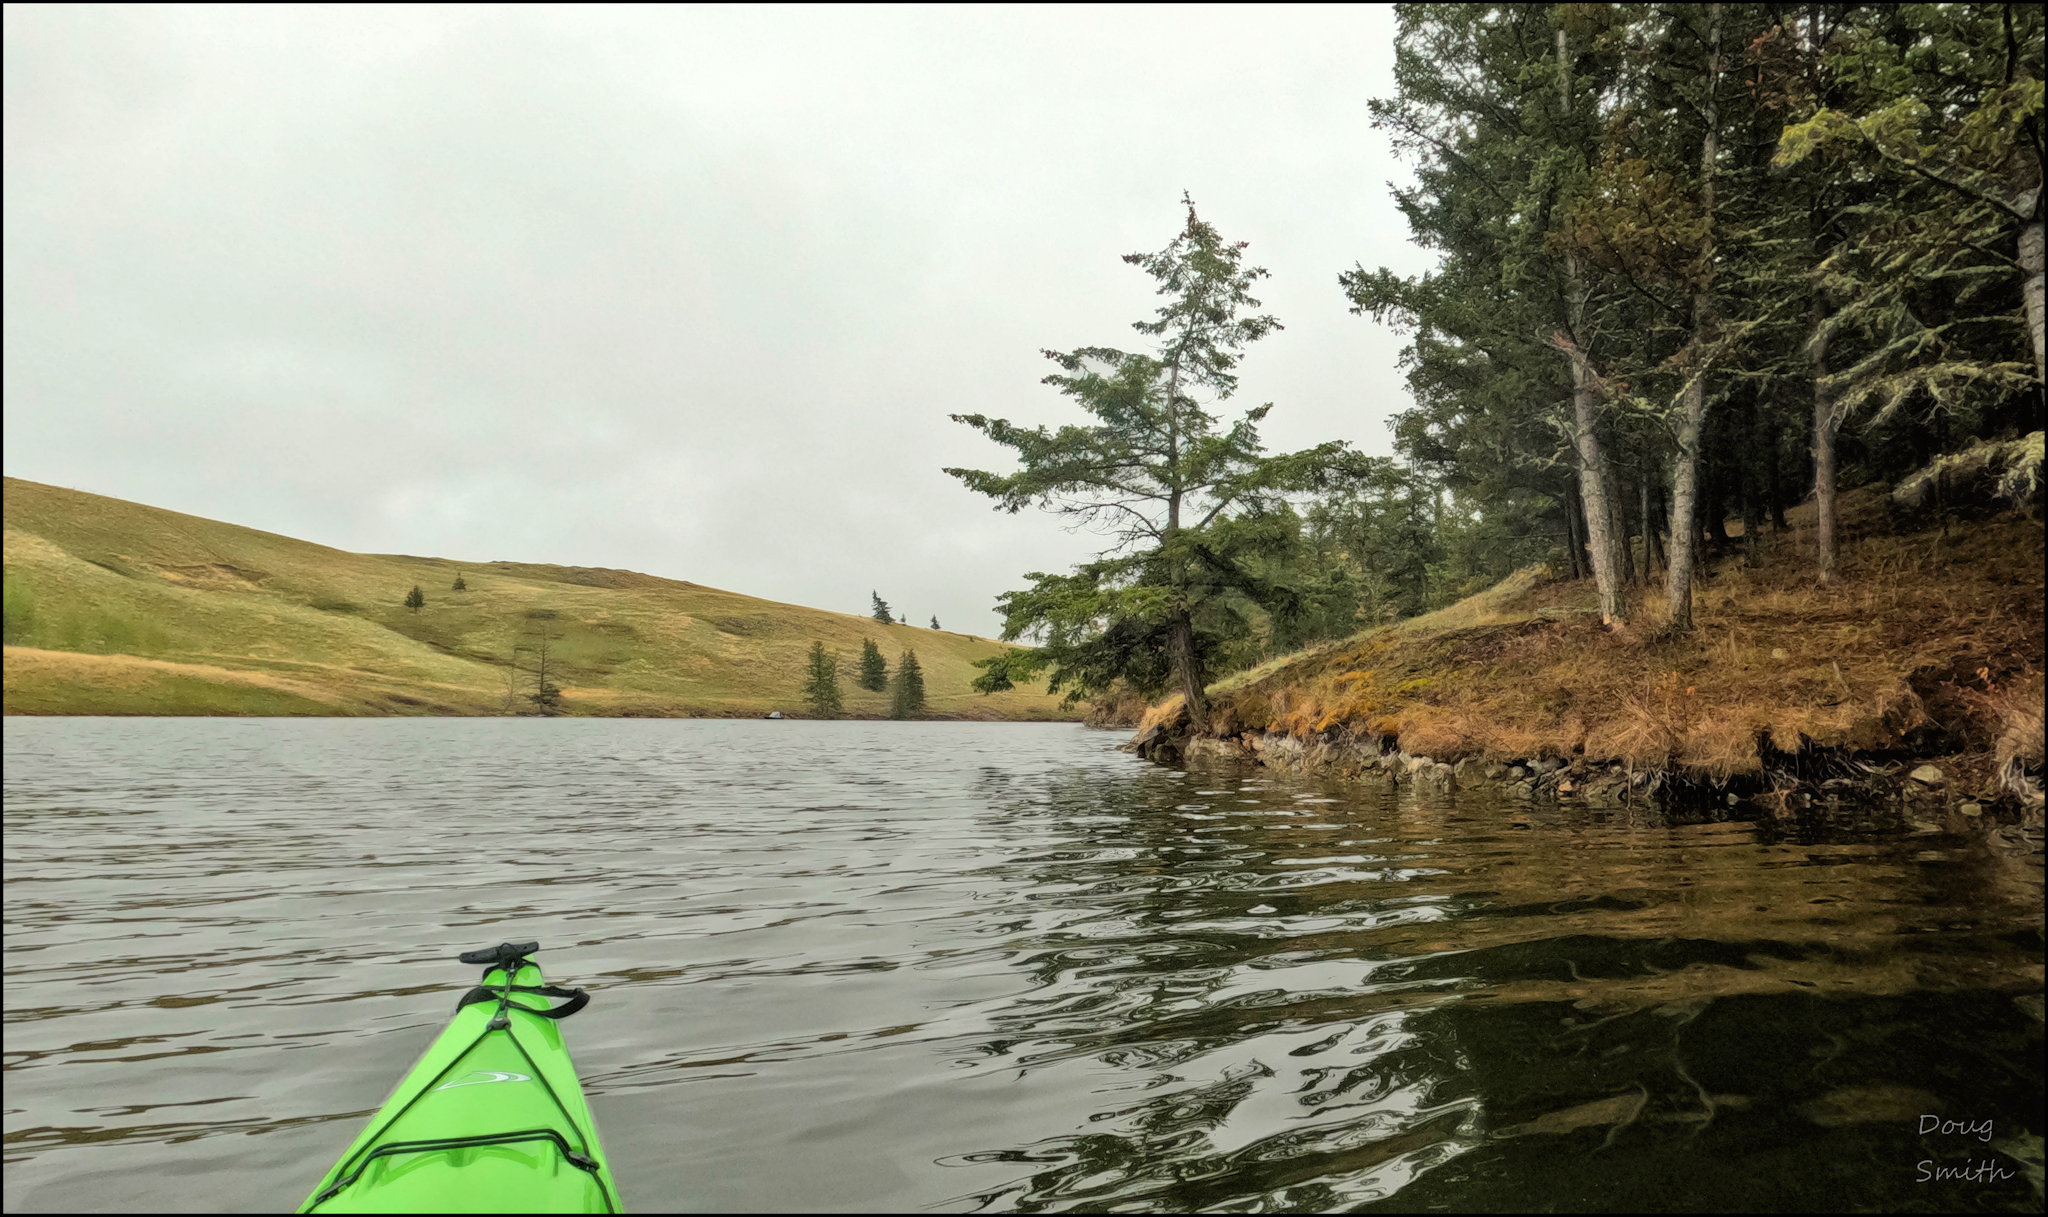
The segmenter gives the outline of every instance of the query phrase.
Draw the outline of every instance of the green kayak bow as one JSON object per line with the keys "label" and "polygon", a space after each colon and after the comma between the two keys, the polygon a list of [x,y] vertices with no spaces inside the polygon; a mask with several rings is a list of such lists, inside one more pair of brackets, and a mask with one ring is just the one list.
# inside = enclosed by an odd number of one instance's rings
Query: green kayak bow
{"label": "green kayak bow", "polygon": [[624,1210],[602,1154],[593,1118],[565,1047],[559,1022],[589,1002],[583,990],[547,986],[538,967],[527,958],[539,945],[528,941],[461,954],[460,962],[487,965],[480,984],[462,997],[452,1020],[300,1209],[301,1213],[617,1213]]}

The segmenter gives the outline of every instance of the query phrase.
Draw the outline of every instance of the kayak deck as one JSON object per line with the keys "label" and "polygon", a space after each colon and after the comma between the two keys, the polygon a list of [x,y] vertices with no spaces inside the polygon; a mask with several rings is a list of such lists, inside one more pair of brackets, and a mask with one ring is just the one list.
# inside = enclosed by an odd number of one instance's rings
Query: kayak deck
{"label": "kayak deck", "polygon": [[[548,987],[536,965],[507,943],[505,961],[487,968],[481,985],[466,995],[455,1016],[299,1211],[308,1213],[485,1212],[615,1213],[623,1210],[599,1146],[595,1123],[571,1063],[558,1020],[587,1002],[581,992]],[[569,996],[572,1001],[550,1009],[550,996]]]}

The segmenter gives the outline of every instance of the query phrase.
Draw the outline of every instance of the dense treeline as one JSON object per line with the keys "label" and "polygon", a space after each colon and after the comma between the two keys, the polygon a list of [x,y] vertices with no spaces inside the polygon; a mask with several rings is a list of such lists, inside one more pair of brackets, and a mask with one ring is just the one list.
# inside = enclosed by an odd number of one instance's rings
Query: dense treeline
{"label": "dense treeline", "polygon": [[1003,598],[1007,637],[1035,636],[1044,650],[991,666],[984,688],[1049,664],[1056,684],[1084,696],[1120,683],[1146,696],[1178,689],[1199,722],[1203,679],[1307,642],[1442,605],[1535,560],[1594,580],[1605,620],[1687,630],[1701,547],[1784,527],[1787,508],[1810,497],[1818,516],[1810,561],[1818,582],[1837,577],[1836,494],[1850,484],[1902,478],[1946,452],[2029,435],[2036,479],[2043,412],[2042,11],[2027,5],[1415,5],[1400,6],[1395,95],[1373,103],[1377,122],[1415,168],[1415,185],[1396,194],[1416,241],[1441,255],[1435,271],[1412,279],[1360,266],[1338,277],[1353,311],[1411,334],[1404,364],[1415,407],[1394,419],[1397,459],[1367,458],[1336,445],[1270,458],[1257,445],[1258,406],[1228,428],[1210,410],[1229,396],[1242,349],[1278,325],[1246,292],[1260,276],[1189,207],[1189,227],[1166,251],[1127,258],[1153,276],[1167,304],[1138,330],[1159,340],[1151,354],[1100,348],[1048,354],[1062,369],[1047,379],[1096,417],[1095,426],[1028,430],[976,415],[956,416],[1017,452],[1021,473],[952,472],[1011,511],[1033,502],[1109,527],[1117,543],[1097,561]]}
{"label": "dense treeline", "polygon": [[1376,117],[1417,164],[1418,185],[1398,197],[1418,240],[1444,255],[1438,271],[1415,281],[1360,268],[1341,277],[1356,311],[1413,327],[1409,382],[1420,406],[1398,421],[1402,449],[1479,513],[1556,519],[1574,564],[1582,551],[1609,618],[1627,612],[1623,589],[1666,549],[1671,624],[1687,626],[1696,545],[1738,511],[1750,535],[1811,488],[1820,514],[1816,578],[1835,573],[1834,497],[1842,477],[1897,476],[1965,438],[2041,426],[2041,14],[2029,5],[1712,5],[1404,6],[1394,97],[1375,104]]}

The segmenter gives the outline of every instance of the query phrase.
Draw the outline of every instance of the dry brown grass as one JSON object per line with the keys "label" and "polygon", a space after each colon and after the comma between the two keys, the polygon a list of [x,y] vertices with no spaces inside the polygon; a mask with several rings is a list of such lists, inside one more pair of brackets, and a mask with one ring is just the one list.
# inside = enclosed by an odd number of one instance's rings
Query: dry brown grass
{"label": "dry brown grass", "polygon": [[[355,699],[340,700],[323,687],[266,673],[228,669],[215,665],[179,663],[121,655],[100,655],[9,646],[3,649],[8,683],[8,713],[72,713],[81,700],[89,702],[95,713],[155,713],[167,699],[192,706],[187,713],[225,714],[349,714],[369,712]],[[82,700],[80,690],[91,691]]]}
{"label": "dry brown grass", "polygon": [[1148,709],[1140,718],[1137,727],[1139,734],[1161,724],[1172,723],[1180,718],[1185,700],[1181,694],[1173,694]]}
{"label": "dry brown grass", "polygon": [[1143,696],[1118,683],[1110,692],[1090,702],[1082,720],[1090,727],[1114,728],[1131,726],[1140,722],[1151,708]]}
{"label": "dry brown grass", "polygon": [[[1661,586],[1637,590],[1630,625],[1610,632],[1593,616],[1591,583],[1547,582],[1533,569],[1445,610],[1267,665],[1212,689],[1218,734],[1268,729],[1301,735],[1336,730],[1396,736],[1402,749],[1439,758],[1569,756],[1730,774],[1758,767],[1760,739],[1789,751],[1803,744],[1873,750],[1945,747],[1986,753],[2029,704],[2038,721],[2043,645],[2042,526],[2014,517],[1901,534],[1893,532],[1881,487],[1844,496],[1842,578],[1826,587],[1813,580],[1811,508],[1794,514],[1790,531],[1759,536],[1753,561],[1739,544],[1708,560],[1695,595],[1695,630],[1669,636]],[[1163,705],[1147,716],[1148,726],[1173,712]]]}

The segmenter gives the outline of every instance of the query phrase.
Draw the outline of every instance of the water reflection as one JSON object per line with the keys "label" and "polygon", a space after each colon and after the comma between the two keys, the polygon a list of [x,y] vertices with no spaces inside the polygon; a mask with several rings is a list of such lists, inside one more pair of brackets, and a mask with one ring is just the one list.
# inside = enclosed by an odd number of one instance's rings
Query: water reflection
{"label": "water reflection", "polygon": [[[1620,817],[1360,789],[1267,796],[1277,784],[1196,772],[1192,792],[1157,770],[1134,781],[1144,801],[1171,814],[1118,816],[1130,794],[1087,781],[1051,781],[1037,799],[983,787],[993,817],[1055,819],[1064,848],[1011,862],[1037,868],[1037,894],[1065,915],[1037,921],[1010,952],[1039,988],[994,1020],[1006,1032],[983,1049],[1030,1065],[1079,1056],[1142,1078],[1143,1100],[1090,1113],[1088,1131],[960,1157],[1023,1168],[1011,1183],[963,1198],[986,1209],[1326,1209],[1370,1204],[1524,1207],[1543,1194],[1514,1182],[1523,1171],[1554,1177],[1560,1138],[1580,1156],[1619,1151],[1614,1162],[1573,1169],[1561,1195],[1625,1190],[1650,1208],[1672,1206],[1670,1164],[1637,1161],[1678,1155],[1691,1175],[1727,1156],[1754,1156],[1783,1177],[1725,1186],[1714,1205],[1775,1208],[1795,1194],[1835,1206],[1798,1157],[1773,1162],[1758,1140],[1815,1138],[1814,1101],[1842,1114],[1830,1126],[1858,1128],[1857,1162],[1876,1156],[1871,1139],[1910,1153],[1910,1105],[1944,1109],[1963,1102],[1952,1060],[1845,1059],[1855,1042],[1888,1041],[1902,1002],[1926,1021],[1954,1020],[1964,1005],[2000,1029],[1978,1041],[2000,1060],[1961,1087],[2019,1131],[2040,1069],[2038,1020],[1986,993],[2026,993],[2040,987],[2039,872],[1978,851],[1899,850],[1897,840],[1807,827],[1794,837],[1735,822],[1673,829]],[[1940,1091],[1867,1083],[1902,1071],[1944,1079]],[[1780,1059],[1787,1044],[1803,1045],[1797,1071]]]}
{"label": "water reflection", "polygon": [[[9,722],[7,726],[7,1208],[141,1208],[161,1203],[166,1174],[196,1210],[292,1206],[433,1032],[466,977],[447,957],[484,939],[539,937],[551,972],[597,993],[568,1033],[629,1204],[650,1209],[1105,1209],[2038,1207],[2042,1008],[2041,867],[1875,816],[1863,824],[1698,822],[1283,780],[1258,770],[1165,770],[1112,751],[1114,738],[1073,728],[951,724]],[[2010,1179],[1942,1190],[1915,1183],[1916,1161],[2012,1163]],[[1992,1142],[1928,1143],[1914,1129],[1923,1110],[1996,1124]]]}

